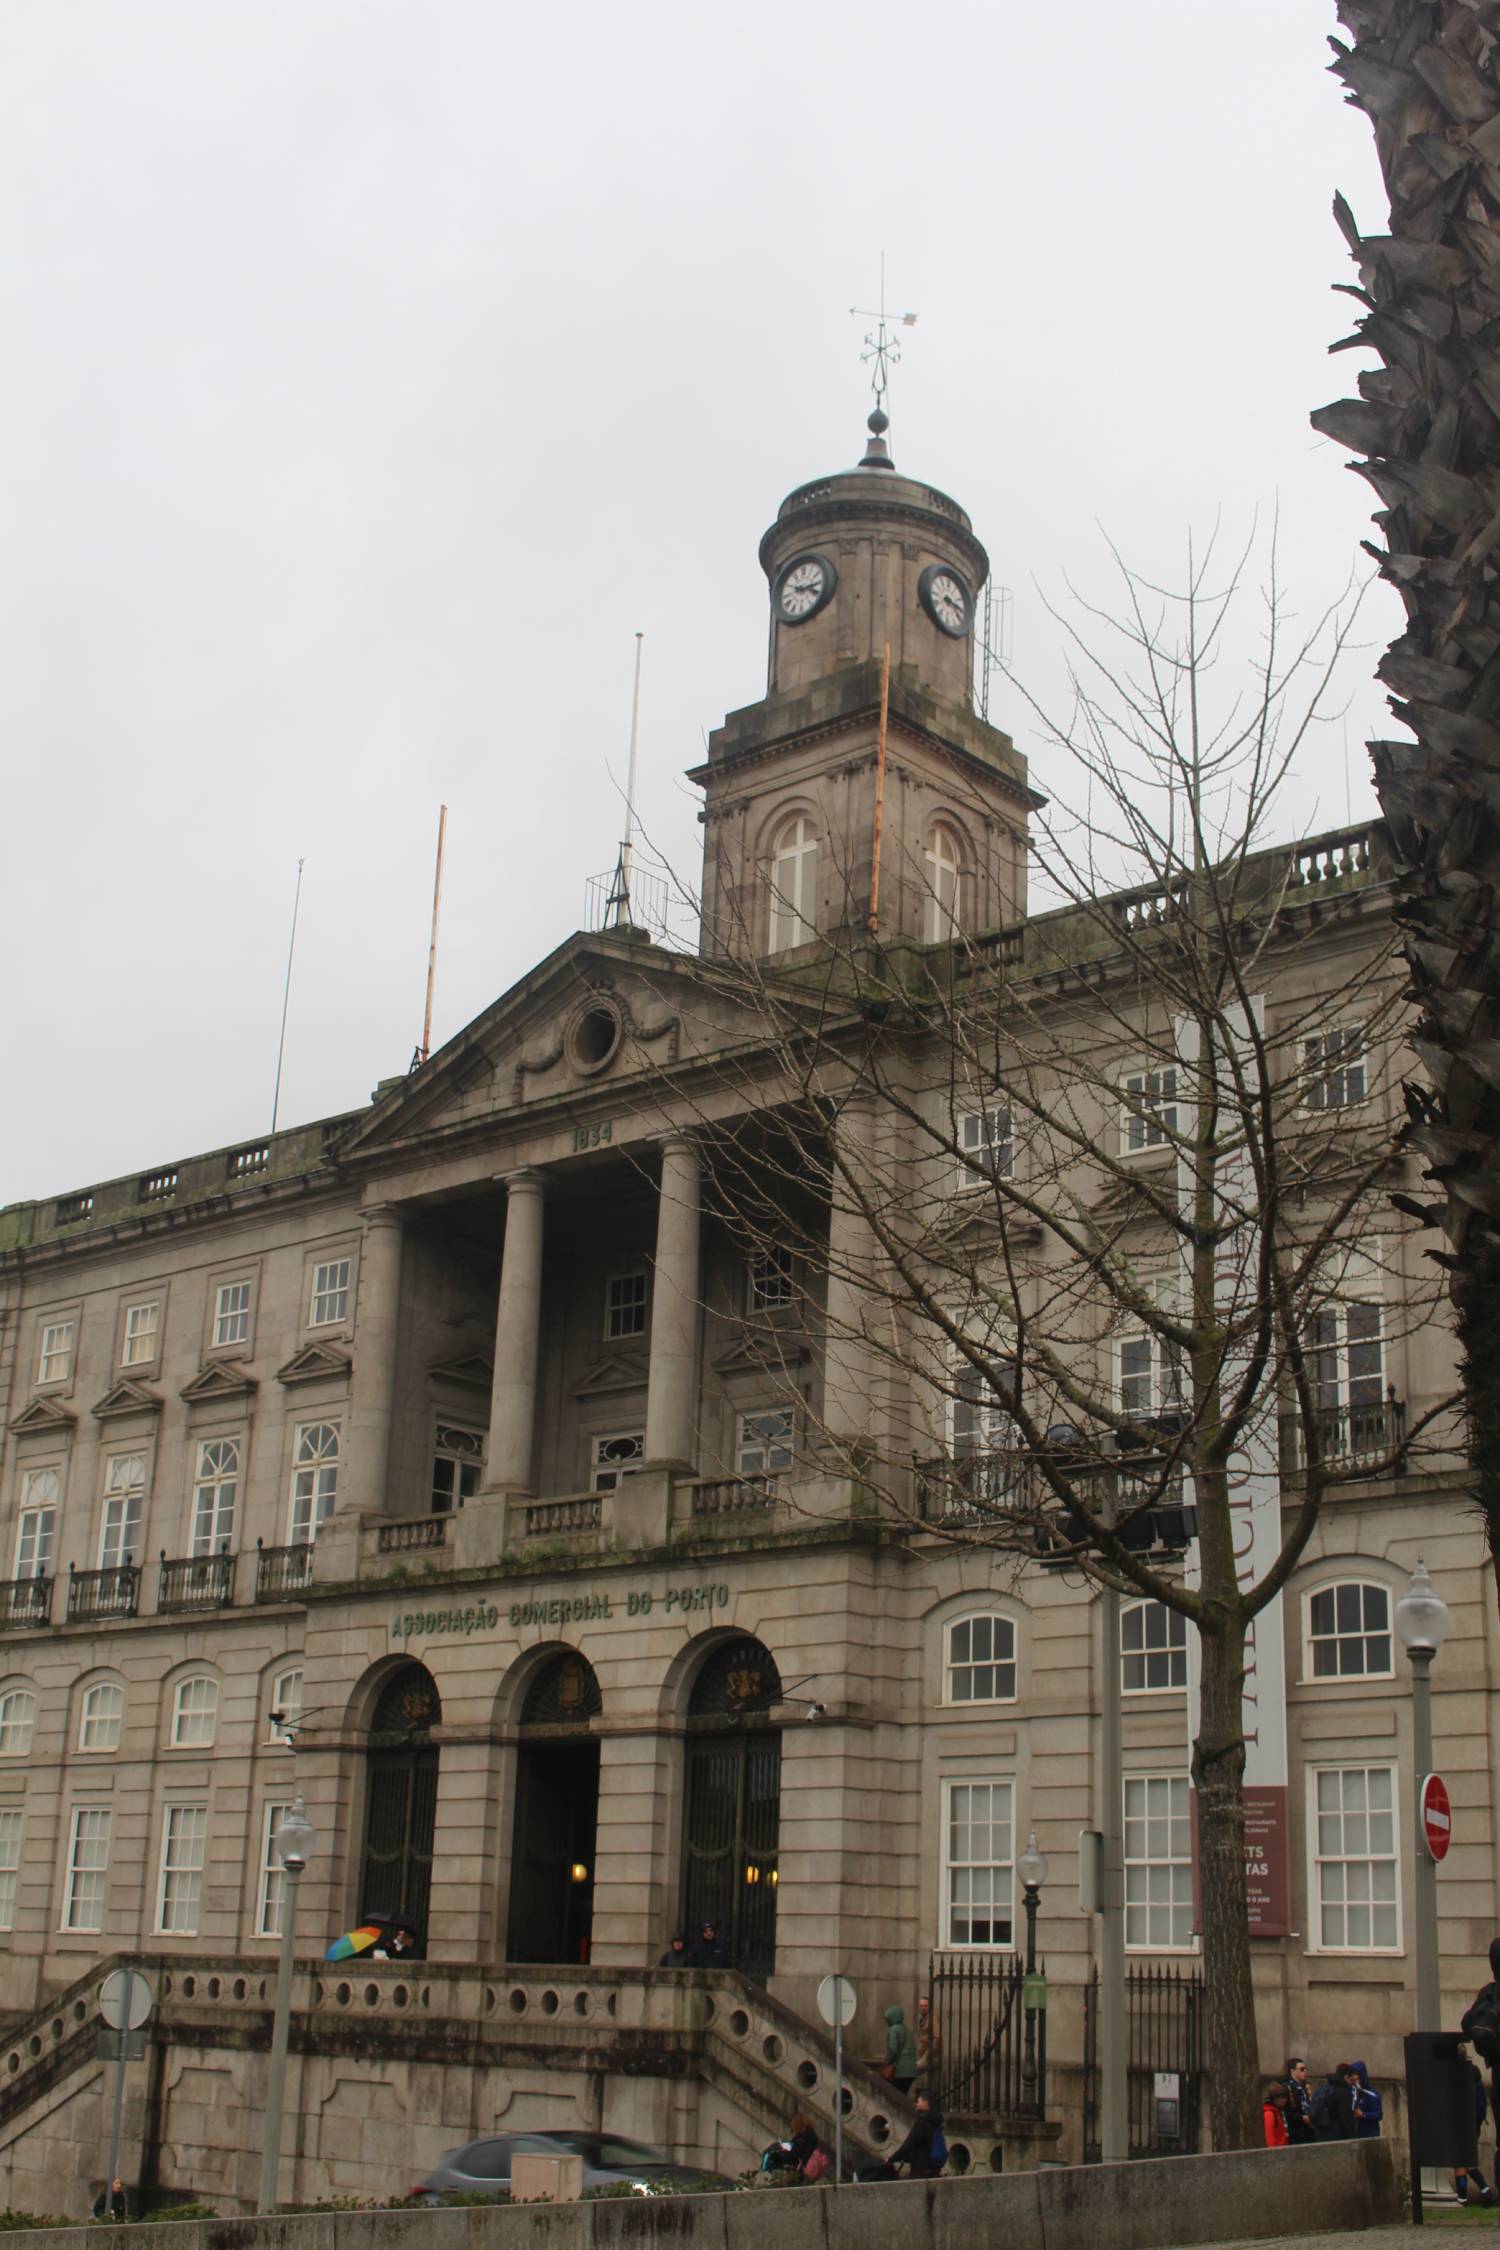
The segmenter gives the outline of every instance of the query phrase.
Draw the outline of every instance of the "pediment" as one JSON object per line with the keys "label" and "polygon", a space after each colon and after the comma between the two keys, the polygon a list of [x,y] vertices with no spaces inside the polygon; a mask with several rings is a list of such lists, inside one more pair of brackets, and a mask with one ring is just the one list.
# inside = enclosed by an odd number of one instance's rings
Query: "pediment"
{"label": "pediment", "polygon": [[201,1369],[181,1390],[179,1396],[188,1404],[208,1404],[243,1400],[253,1395],[258,1388],[258,1381],[234,1364],[210,1364]]}
{"label": "pediment", "polygon": [[313,1343],[300,1350],[276,1372],[276,1379],[284,1385],[290,1386],[329,1378],[348,1377],[352,1370],[352,1358],[350,1354],[325,1343]]}
{"label": "pediment", "polygon": [[810,1358],[810,1352],[799,1330],[796,1343],[784,1335],[768,1335],[763,1346],[743,1339],[712,1361],[712,1373],[723,1378],[743,1375],[763,1377],[769,1373],[782,1374],[806,1364]]}
{"label": "pediment", "polygon": [[429,1377],[432,1382],[452,1384],[483,1391],[487,1396],[493,1384],[493,1366],[491,1361],[476,1354],[436,1363],[429,1368]]}
{"label": "pediment", "polygon": [[77,1420],[75,1413],[54,1399],[45,1397],[36,1400],[9,1423],[12,1433],[18,1435],[41,1433],[59,1435],[71,1431]]}
{"label": "pediment", "polygon": [[91,1410],[94,1417],[100,1420],[159,1413],[163,1404],[162,1398],[138,1382],[127,1378],[115,1385]]}
{"label": "pediment", "polygon": [[573,1395],[578,1398],[644,1389],[649,1376],[645,1358],[637,1359],[613,1355],[599,1362],[575,1388]]}

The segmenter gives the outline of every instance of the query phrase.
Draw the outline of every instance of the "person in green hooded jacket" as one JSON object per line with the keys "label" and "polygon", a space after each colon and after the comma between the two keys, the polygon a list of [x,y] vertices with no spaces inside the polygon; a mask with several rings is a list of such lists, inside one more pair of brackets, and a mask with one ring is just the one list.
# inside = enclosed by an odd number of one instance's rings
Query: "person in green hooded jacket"
{"label": "person in green hooded jacket", "polygon": [[903,2095],[909,2091],[918,2073],[918,2057],[915,2033],[906,2022],[903,2006],[893,2005],[885,2010],[885,2020],[888,2027],[886,2045],[886,2071],[891,2081]]}

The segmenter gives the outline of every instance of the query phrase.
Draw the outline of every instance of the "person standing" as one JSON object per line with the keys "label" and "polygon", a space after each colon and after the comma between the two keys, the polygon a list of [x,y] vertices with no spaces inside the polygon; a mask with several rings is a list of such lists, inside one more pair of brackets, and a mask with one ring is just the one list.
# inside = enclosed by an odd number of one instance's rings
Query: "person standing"
{"label": "person standing", "polygon": [[1355,2060],[1351,2067],[1354,2079],[1354,2104],[1355,2138],[1380,2137],[1383,2117],[1383,2100],[1378,2090],[1370,2080],[1365,2063],[1361,2060]]}
{"label": "person standing", "polygon": [[95,2219],[123,2223],[129,2217],[127,2193],[121,2176],[117,2174],[107,2189],[102,2185],[93,2203],[92,2212]]}
{"label": "person standing", "polygon": [[[1473,2199],[1488,2207],[1496,2202],[1496,2194],[1483,2171],[1476,2165],[1454,2169],[1453,2184],[1459,2205],[1468,2205]],[[1464,2057],[1471,2076],[1475,2121],[1476,2143],[1486,2121],[1489,2104],[1482,2073],[1471,2059]],[[1471,2189],[1477,2190],[1477,2196],[1471,2196]]]}
{"label": "person standing", "polygon": [[686,1965],[693,1968],[722,1969],[731,1966],[729,1947],[711,1920],[705,1920],[699,1937],[688,1951]]}
{"label": "person standing", "polygon": [[888,2007],[885,2012],[887,2034],[884,2073],[902,2094],[908,2093],[916,2078],[918,2070],[918,2050],[916,2038],[905,2019],[904,2008],[898,2004]]}
{"label": "person standing", "polygon": [[1287,2087],[1283,2081],[1271,2081],[1265,2088],[1263,2098],[1263,2122],[1265,2141],[1267,2148],[1286,2147],[1289,2142],[1287,2117],[1288,2105]]}
{"label": "person standing", "polygon": [[1490,2073],[1490,2100],[1500,2120],[1500,2108],[1495,2105],[1496,2080],[1500,2067],[1500,1938],[1495,1938],[1489,1946],[1490,1981],[1481,1988],[1460,2020],[1460,2029]]}
{"label": "person standing", "polygon": [[661,1968],[684,1968],[690,1965],[688,1955],[689,1951],[686,1934],[679,1931],[673,1935],[667,1948],[659,1958],[657,1966]]}
{"label": "person standing", "polygon": [[923,1996],[917,2002],[916,2044],[919,2075],[930,2088],[941,2060],[942,2044],[940,2025],[929,1998]]}
{"label": "person standing", "polygon": [[1288,2140],[1291,2145],[1309,2143],[1316,2138],[1310,2116],[1312,2094],[1305,2059],[1293,2055],[1288,2061],[1286,2079]]}
{"label": "person standing", "polygon": [[1352,2067],[1346,2063],[1339,2063],[1329,2073],[1313,2099],[1309,2113],[1314,2135],[1320,2141],[1342,2140],[1355,2137],[1354,2089],[1357,2083]]}

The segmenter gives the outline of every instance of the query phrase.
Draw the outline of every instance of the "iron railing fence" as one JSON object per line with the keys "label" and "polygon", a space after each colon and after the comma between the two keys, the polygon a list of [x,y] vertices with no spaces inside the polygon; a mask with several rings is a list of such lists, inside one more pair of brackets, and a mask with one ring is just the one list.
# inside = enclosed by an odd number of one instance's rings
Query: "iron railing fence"
{"label": "iron railing fence", "polygon": [[[1204,2072],[1203,2041],[1204,1982],[1201,1969],[1141,1963],[1127,1970],[1127,2061],[1128,2151],[1131,2158],[1192,2153],[1199,2149]],[[1084,2040],[1084,2160],[1100,2161],[1100,2089],[1098,2051],[1099,1972],[1096,1965],[1085,1991]],[[1175,2091],[1158,2096],[1158,2074],[1175,2081]]]}
{"label": "iron railing fence", "polygon": [[311,1579],[313,1548],[311,1541],[270,1548],[257,1540],[257,1567],[255,1599],[258,1604],[292,1599],[305,1590]]}
{"label": "iron railing fence", "polygon": [[159,1563],[158,1613],[167,1614],[221,1608],[232,1605],[237,1556],[226,1554],[171,1559],[162,1550]]}
{"label": "iron railing fence", "polygon": [[932,1953],[929,1965],[928,1996],[933,2057],[925,2072],[926,2087],[947,2116],[1042,2117],[1045,2113],[1047,2008],[1034,2009],[1028,2026],[1024,1995],[1025,1969],[1018,1954]]}
{"label": "iron railing fence", "polygon": [[67,1623],[104,1621],[135,1616],[137,1612],[141,1572],[139,1566],[132,1563],[79,1572],[70,1567],[67,1610]]}

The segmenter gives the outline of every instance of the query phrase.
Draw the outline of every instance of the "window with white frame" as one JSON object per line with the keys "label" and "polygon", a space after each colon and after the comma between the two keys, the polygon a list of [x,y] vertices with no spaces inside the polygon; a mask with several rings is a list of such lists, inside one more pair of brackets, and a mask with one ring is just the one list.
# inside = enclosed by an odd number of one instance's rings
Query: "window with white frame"
{"label": "window with white frame", "polygon": [[117,1683],[104,1682],[94,1684],[86,1690],[81,1701],[78,1746],[81,1753],[115,1752],[120,1746],[125,1705],[124,1689]]}
{"label": "window with white frame", "polygon": [[13,1808],[0,1811],[0,1931],[10,1932],[15,1926],[16,1899],[23,1827],[23,1815],[20,1809]]}
{"label": "window with white frame", "polygon": [[1166,1337],[1145,1328],[1121,1336],[1118,1341],[1118,1395],[1122,1413],[1134,1418],[1143,1418],[1179,1407],[1182,1403],[1181,1358]]}
{"label": "window with white frame", "polygon": [[944,1699],[947,1704],[989,1703],[1014,1700],[1016,1692],[1015,1626],[1009,1618],[996,1614],[980,1614],[956,1620],[947,1626],[945,1638]]}
{"label": "window with white frame", "polygon": [[647,1329],[648,1275],[643,1267],[610,1276],[606,1285],[604,1339],[614,1341],[644,1335]]}
{"label": "window with white frame", "polygon": [[747,1257],[746,1276],[747,1307],[752,1313],[776,1309],[790,1305],[795,1301],[795,1271],[793,1250],[787,1244],[769,1243],[755,1247]]}
{"label": "window with white frame", "polygon": [[104,1569],[119,1568],[136,1563],[139,1554],[146,1479],[145,1457],[138,1452],[111,1456],[106,1463],[98,1568]]}
{"label": "window with white frame", "polygon": [[1125,1153],[1135,1153],[1167,1145],[1178,1128],[1177,1072],[1174,1066],[1127,1073],[1122,1082],[1122,1143]]}
{"label": "window with white frame", "polygon": [[61,1493],[61,1480],[57,1468],[47,1467],[27,1471],[23,1477],[21,1507],[19,1511],[15,1569],[16,1578],[46,1577],[51,1573],[55,1544],[57,1516]]}
{"label": "window with white frame", "polygon": [[1006,1779],[943,1782],[943,1945],[952,1948],[1005,1946],[1011,1943],[1013,1923],[1013,1786]]}
{"label": "window with white frame", "polygon": [[993,1363],[998,1382],[991,1382],[985,1372],[963,1357],[953,1368],[948,1402],[949,1452],[956,1462],[1014,1449],[1017,1441],[1014,1419],[1015,1389],[1014,1362],[999,1357]]}
{"label": "window with white frame", "polygon": [[1186,1618],[1159,1602],[1147,1600],[1129,1604],[1121,1614],[1121,1686],[1124,1693],[1147,1693],[1184,1689],[1187,1681]]}
{"label": "window with white frame", "polygon": [[131,1305],[126,1308],[122,1349],[122,1365],[128,1368],[153,1363],[158,1352],[160,1320],[160,1301],[150,1301]]}
{"label": "window with white frame", "polygon": [[79,1807],[74,1808],[71,1819],[61,1927],[64,1931],[98,1933],[103,1929],[111,1843],[112,1815],[108,1807]]}
{"label": "window with white frame", "polygon": [[1313,1679],[1393,1677],[1390,1595],[1382,1585],[1350,1580],[1320,1589],[1307,1598],[1309,1669]]}
{"label": "window with white frame", "polygon": [[213,1344],[216,1349],[249,1341],[252,1296],[252,1285],[247,1279],[219,1285],[216,1290],[213,1330]]}
{"label": "window with white frame", "polygon": [[1383,1305],[1377,1301],[1345,1301],[1326,1306],[1312,1318],[1310,1364],[1316,1406],[1321,1413],[1336,1415],[1381,1406],[1385,1396],[1385,1371]]}
{"label": "window with white frame", "polygon": [[625,1477],[637,1472],[644,1458],[644,1431],[599,1435],[592,1441],[590,1491],[603,1492],[616,1489]]}
{"label": "window with white frame", "polygon": [[197,1448],[191,1550],[194,1558],[230,1552],[234,1534],[242,1450],[238,1437],[221,1437],[199,1441]]}
{"label": "window with white frame", "polygon": [[314,1268],[309,1321],[310,1326],[330,1325],[344,1322],[347,1318],[351,1261],[347,1258],[317,1264]]}
{"label": "window with white frame", "polygon": [[817,936],[817,904],[818,836],[808,817],[798,814],[783,824],[773,839],[770,858],[770,897],[769,950],[774,954],[812,941]]}
{"label": "window with white frame", "polygon": [[1314,1796],[1312,1836],[1318,1947],[1324,1951],[1394,1951],[1400,1942],[1394,1769],[1386,1765],[1314,1769],[1311,1779]]}
{"label": "window with white frame", "polygon": [[924,858],[927,889],[924,904],[924,941],[928,943],[949,942],[959,934],[961,865],[957,840],[945,826],[937,824],[929,831],[924,851]]}
{"label": "window with white frame", "polygon": [[34,1731],[36,1700],[34,1692],[27,1687],[15,1687],[0,1694],[0,1757],[21,1757],[29,1754]]}
{"label": "window with white frame", "polygon": [[447,1514],[459,1509],[478,1490],[482,1466],[484,1440],[481,1434],[448,1423],[437,1426],[432,1470],[431,1509],[433,1514]]}
{"label": "window with white frame", "polygon": [[294,1465],[291,1494],[289,1539],[292,1544],[309,1543],[333,1509],[337,1493],[341,1436],[340,1427],[336,1422],[322,1421],[298,1426],[294,1436]]}
{"label": "window with white frame", "polygon": [[1354,1106],[1364,1101],[1367,1089],[1364,1025],[1334,1027],[1303,1040],[1305,1106],[1315,1111]]}
{"label": "window with white frame", "polygon": [[303,1697],[303,1670],[299,1667],[290,1667],[278,1674],[272,1682],[268,1721],[269,1736],[273,1742],[285,1744],[288,1732],[294,1733],[300,1723]]}
{"label": "window with white frame", "polygon": [[209,1811],[204,1804],[176,1804],[164,1808],[157,1920],[158,1934],[194,1935],[198,1930]]}
{"label": "window with white frame", "polygon": [[176,1683],[169,1740],[172,1748],[211,1748],[215,1738],[219,1697],[218,1684],[208,1675],[192,1675]]}
{"label": "window with white frame", "polygon": [[742,1476],[773,1475],[792,1466],[793,1414],[790,1407],[776,1407],[749,1412],[738,1416],[736,1438],[736,1471]]}
{"label": "window with white frame", "polygon": [[291,1802],[268,1802],[263,1809],[255,1930],[258,1937],[279,1937],[282,1933],[282,1922],[286,1877],[274,1844],[275,1832],[292,1808]]}
{"label": "window with white frame", "polygon": [[1193,1917],[1189,1781],[1183,1776],[1130,1776],[1124,1782],[1125,1941],[1128,1948],[1152,1950],[1186,1948],[1193,1943]]}
{"label": "window with white frame", "polygon": [[961,1190],[979,1187],[998,1178],[1009,1178],[1013,1172],[1014,1150],[1011,1111],[1007,1103],[993,1103],[982,1108],[959,1113],[955,1120],[958,1150],[957,1187]]}
{"label": "window with white frame", "polygon": [[44,1324],[40,1333],[37,1380],[40,1385],[53,1384],[67,1381],[71,1375],[76,1331],[76,1319],[69,1318]]}

